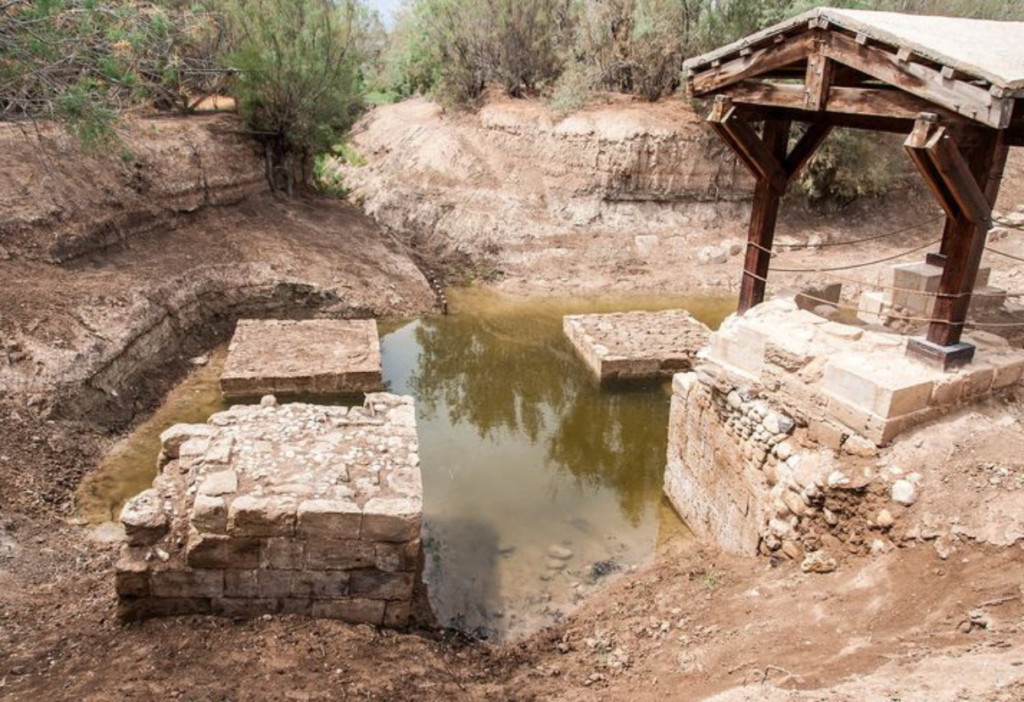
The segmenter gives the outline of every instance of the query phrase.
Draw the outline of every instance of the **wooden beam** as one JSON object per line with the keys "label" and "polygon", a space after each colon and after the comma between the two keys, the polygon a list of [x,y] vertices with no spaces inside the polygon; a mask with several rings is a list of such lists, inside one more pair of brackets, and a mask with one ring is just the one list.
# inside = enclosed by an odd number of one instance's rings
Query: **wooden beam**
{"label": "wooden beam", "polygon": [[953,140],[945,129],[940,127],[927,145],[928,154],[955,200],[964,217],[975,225],[988,227],[990,225],[992,204],[988,202],[982,189],[971,172],[970,167]]}
{"label": "wooden beam", "polygon": [[922,176],[929,189],[946,214],[947,218],[956,219],[960,217],[960,210],[956,200],[928,152],[928,146],[940,129],[938,116],[928,113],[923,113],[915,124],[914,128],[904,143],[904,149]]}
{"label": "wooden beam", "polygon": [[822,50],[827,57],[945,108],[997,129],[1005,128],[1008,124],[1013,106],[1009,98],[996,98],[989,94],[988,90],[963,81],[945,79],[940,71],[909,59],[901,60],[899,55],[891,54],[876,47],[860,46],[851,38],[833,31],[826,38]]}
{"label": "wooden beam", "polygon": [[[912,122],[923,112],[935,112],[946,121],[953,122],[965,119],[956,114],[939,108],[916,96],[898,89],[845,87],[832,85],[828,91],[827,113],[853,114],[903,119]],[[797,109],[807,109],[804,85],[755,82],[745,82],[728,88],[722,92],[738,104],[752,104]],[[908,125],[906,131],[910,131],[912,125]]]}
{"label": "wooden beam", "polygon": [[[770,251],[773,241],[781,197],[781,193],[766,178],[759,178],[755,190],[748,233],[748,243],[745,258],[738,307],[740,315],[764,300],[765,283],[770,267]],[[785,120],[767,120],[764,127],[763,146],[776,162],[785,160],[790,128],[790,122]]]}
{"label": "wooden beam", "polygon": [[804,89],[804,108],[813,111],[825,110],[829,97],[833,63],[820,53],[813,53],[808,57]]}
{"label": "wooden beam", "polygon": [[787,183],[785,172],[778,158],[774,156],[747,121],[740,117],[732,107],[731,101],[719,97],[708,120],[712,127],[756,177],[765,181],[780,194],[784,193]]}
{"label": "wooden beam", "polygon": [[799,173],[823,141],[831,133],[832,125],[825,121],[809,124],[807,130],[785,159],[784,168],[786,173],[787,181],[792,181]]}
{"label": "wooden beam", "polygon": [[780,44],[775,44],[754,50],[748,55],[725,61],[719,66],[690,75],[688,83],[692,96],[699,97],[749,78],[792,64],[805,60],[812,50],[813,42],[813,33],[807,33],[793,38]]}

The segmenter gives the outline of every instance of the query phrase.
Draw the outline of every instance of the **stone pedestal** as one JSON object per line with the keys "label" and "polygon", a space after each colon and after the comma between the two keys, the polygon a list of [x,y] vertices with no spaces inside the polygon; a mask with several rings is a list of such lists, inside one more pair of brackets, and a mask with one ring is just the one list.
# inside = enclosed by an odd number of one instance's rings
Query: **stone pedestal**
{"label": "stone pedestal", "polygon": [[221,388],[226,397],[258,397],[266,394],[287,395],[318,395],[375,392],[383,389],[380,351],[376,320],[240,320],[237,325],[221,377]]}
{"label": "stone pedestal", "polygon": [[236,406],[199,425],[176,425],[162,435],[161,471],[152,487],[129,501],[121,514],[128,540],[117,565],[116,586],[123,618],[189,613],[212,613],[236,617],[275,613],[298,613],[394,627],[406,626],[419,565],[422,491],[412,399],[371,393],[364,406],[351,408],[297,404],[278,406],[270,397],[260,406]]}

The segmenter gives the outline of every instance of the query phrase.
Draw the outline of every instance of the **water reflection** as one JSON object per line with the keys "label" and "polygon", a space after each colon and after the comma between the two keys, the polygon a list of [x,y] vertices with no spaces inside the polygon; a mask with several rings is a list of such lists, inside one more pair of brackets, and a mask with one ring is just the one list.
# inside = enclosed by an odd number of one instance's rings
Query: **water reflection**
{"label": "water reflection", "polygon": [[[685,299],[548,300],[512,302],[485,291],[457,291],[451,295],[453,315],[414,321],[384,335],[382,345],[385,379],[391,391],[415,395],[418,406],[428,546],[426,576],[436,614],[440,622],[502,638],[530,631],[557,620],[594,580],[594,564],[615,568],[644,561],[652,555],[658,535],[661,489],[668,421],[668,397],[659,384],[628,390],[600,390],[561,334],[562,315],[581,312],[684,307],[716,326],[731,308],[731,302]],[[563,565],[548,555],[552,545],[568,548],[573,554]]]}

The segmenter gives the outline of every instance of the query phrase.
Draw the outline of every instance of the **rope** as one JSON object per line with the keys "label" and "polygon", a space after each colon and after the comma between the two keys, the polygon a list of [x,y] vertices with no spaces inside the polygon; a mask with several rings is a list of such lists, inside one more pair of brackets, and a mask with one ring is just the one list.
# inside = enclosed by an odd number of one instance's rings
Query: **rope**
{"label": "rope", "polygon": [[[818,273],[856,269],[878,264],[893,260],[931,247],[941,242],[941,238],[928,242],[922,245],[893,255],[870,261],[840,266],[821,268],[773,268],[773,270],[778,272],[801,273]],[[768,254],[774,258],[777,254],[770,249],[762,246],[756,242],[748,241],[748,245],[756,248]]]}
{"label": "rope", "polygon": [[901,229],[858,239],[833,242],[823,242],[819,244],[780,244],[780,248],[787,250],[814,249],[858,244],[896,236],[943,219],[946,215],[940,215],[935,217]]}
{"label": "rope", "polygon": [[1006,252],[991,248],[986,246],[985,250],[1008,258],[1020,262],[1024,262],[1024,257],[1020,257]]}

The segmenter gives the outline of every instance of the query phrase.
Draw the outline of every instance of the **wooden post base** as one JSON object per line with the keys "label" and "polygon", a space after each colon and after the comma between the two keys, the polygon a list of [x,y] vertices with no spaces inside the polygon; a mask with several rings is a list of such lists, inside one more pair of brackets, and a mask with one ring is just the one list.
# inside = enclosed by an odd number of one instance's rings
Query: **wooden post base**
{"label": "wooden post base", "polygon": [[926,254],[926,264],[944,268],[947,258],[945,254],[931,252]]}
{"label": "wooden post base", "polygon": [[960,342],[947,346],[941,346],[922,338],[913,338],[908,341],[907,352],[908,356],[944,371],[954,370],[972,362],[975,352],[975,346],[964,342]]}

